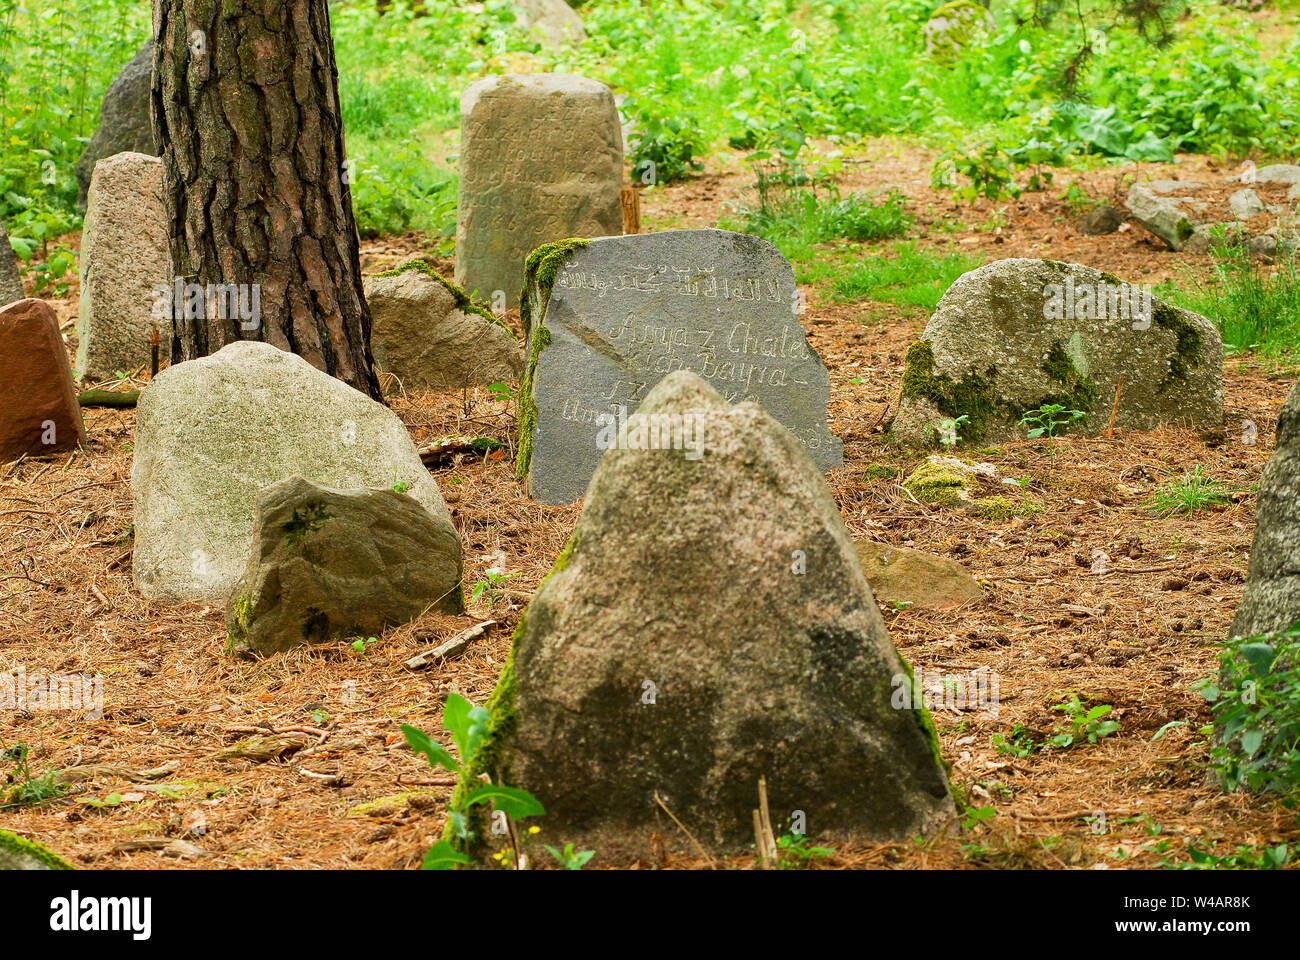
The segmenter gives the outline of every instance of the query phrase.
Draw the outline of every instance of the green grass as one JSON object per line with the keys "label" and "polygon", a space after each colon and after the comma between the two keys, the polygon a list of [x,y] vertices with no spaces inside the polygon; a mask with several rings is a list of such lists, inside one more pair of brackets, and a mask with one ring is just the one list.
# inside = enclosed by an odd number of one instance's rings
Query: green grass
{"label": "green grass", "polygon": [[933,252],[919,248],[914,242],[894,244],[892,256],[876,255],[868,256],[857,266],[833,282],[836,296],[849,300],[865,298],[903,305],[933,309],[952,282],[963,274],[980,266],[983,258],[952,250]]}
{"label": "green grass", "polygon": [[1206,283],[1197,283],[1185,291],[1166,285],[1160,293],[1179,305],[1204,315],[1214,322],[1222,334],[1226,352],[1252,351],[1267,357],[1289,359],[1300,358],[1300,274],[1294,254],[1279,257],[1272,263],[1250,256],[1244,247],[1221,235],[1212,248],[1215,265],[1214,278]]}
{"label": "green grass", "polygon": [[1153,495],[1152,509],[1163,516],[1171,516],[1179,514],[1191,514],[1212,509],[1230,502],[1230,491],[1219,482],[1208,476],[1199,463],[1190,471],[1185,473],[1181,479],[1167,484],[1156,490]]}
{"label": "green grass", "polygon": [[778,246],[788,257],[796,251],[803,252],[814,245],[840,240],[862,243],[898,237],[906,233],[915,218],[905,210],[905,197],[895,189],[878,198],[858,193],[842,196],[835,187],[819,193],[816,188],[786,188],[772,182],[771,178],[760,178],[758,190],[759,204],[745,211],[742,230],[763,237]]}

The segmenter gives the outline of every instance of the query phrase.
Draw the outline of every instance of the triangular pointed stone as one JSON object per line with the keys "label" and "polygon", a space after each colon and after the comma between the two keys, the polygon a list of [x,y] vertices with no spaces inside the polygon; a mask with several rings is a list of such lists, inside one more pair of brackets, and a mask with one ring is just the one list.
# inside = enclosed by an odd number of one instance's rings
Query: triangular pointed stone
{"label": "triangular pointed stone", "polygon": [[753,402],[732,406],[696,374],[683,371],[668,375],[648,394],[596,471],[569,547],[534,597],[516,634],[512,657],[491,700],[491,736],[469,773],[492,771],[510,785],[530,790],[547,808],[542,839],[596,850],[600,863],[645,855],[652,830],[686,853],[693,850],[665,808],[714,854],[744,853],[751,847],[759,777],[766,778],[773,828],[778,835],[796,826],[816,838],[903,839],[937,828],[955,814],[931,722],[923,710],[895,706],[912,692],[911,672],[893,648],[830,490],[799,440]]}

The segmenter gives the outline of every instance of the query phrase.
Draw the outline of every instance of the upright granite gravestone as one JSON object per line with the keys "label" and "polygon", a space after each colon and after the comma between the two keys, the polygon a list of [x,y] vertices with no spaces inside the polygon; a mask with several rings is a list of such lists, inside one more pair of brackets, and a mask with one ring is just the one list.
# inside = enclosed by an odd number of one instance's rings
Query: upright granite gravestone
{"label": "upright granite gravestone", "polygon": [[826,427],[830,375],[808,342],[797,317],[797,294],[792,269],[774,246],[758,237],[711,229],[557,243],[537,250],[528,258],[523,316],[530,352],[521,389],[520,447],[516,473],[528,479],[530,495],[548,504],[570,503],[582,496],[612,433],[667,373],[690,370],[714,386],[729,403],[754,400],[794,434],[823,473],[842,464],[842,444]]}
{"label": "upright granite gravestone", "polygon": [[119,369],[129,374],[150,363],[150,338],[157,288],[172,289],[173,280],[162,194],[163,172],[161,159],[136,153],[121,153],[98,162],[92,178],[82,236],[80,305],[77,326],[79,341],[75,366],[84,380],[111,379]]}
{"label": "upright granite gravestone", "polygon": [[461,101],[462,131],[455,272],[455,281],[471,295],[497,305],[517,306],[524,258],[539,245],[569,237],[621,235],[622,131],[612,92],[602,83],[580,77],[556,74],[490,76],[468,86]]}
{"label": "upright granite gravestone", "polygon": [[1284,631],[1300,622],[1300,517],[1300,385],[1292,389],[1280,413],[1275,451],[1261,474],[1256,515],[1256,529],[1251,549],[1248,576],[1242,600],[1231,626],[1232,636],[1247,638],[1275,631]]}

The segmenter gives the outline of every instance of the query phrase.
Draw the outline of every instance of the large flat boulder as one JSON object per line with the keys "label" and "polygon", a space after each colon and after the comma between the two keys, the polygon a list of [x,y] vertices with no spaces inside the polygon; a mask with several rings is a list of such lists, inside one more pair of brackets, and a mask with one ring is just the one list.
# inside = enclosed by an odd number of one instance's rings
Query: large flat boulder
{"label": "large flat boulder", "polygon": [[463,612],[461,549],[457,535],[405,491],[393,489],[340,490],[295,476],[263,488],[258,494],[251,552],[245,574],[234,587],[226,611],[231,652],[274,653],[304,644],[321,643],[357,635],[365,636],[408,622],[427,610]]}
{"label": "large flat boulder", "polygon": [[[797,821],[811,838],[901,840],[936,829],[955,814],[931,721],[899,693],[911,690],[911,671],[893,648],[833,496],[800,441],[754,402],[731,406],[698,375],[679,370],[655,386],[600,463],[569,545],[535,595],[515,634],[512,656],[490,701],[489,735],[459,789],[467,789],[485,771],[532,792],[546,808],[544,835],[597,852],[597,862],[618,862],[647,854],[652,831],[685,853],[692,847],[663,812],[664,805],[714,855],[735,855],[751,849],[759,777],[765,777],[776,832]],[[641,442],[645,430],[684,420],[705,440],[702,457]]]}
{"label": "large flat boulder", "polygon": [[405,426],[392,411],[298,357],[262,342],[240,341],[209,356],[167,367],[143,390],[138,404],[131,485],[135,511],[134,577],[137,588],[148,598],[223,604],[248,564],[257,513],[257,497],[261,488],[296,475],[315,482],[344,489],[409,484],[408,492],[451,538],[457,535],[438,487],[421,462]]}
{"label": "large flat boulder", "polygon": [[[1020,421],[1025,414],[1056,404],[1085,414],[1053,431],[1092,436],[1107,430],[1119,380],[1124,377],[1114,421],[1118,430],[1145,430],[1164,424],[1201,428],[1221,425],[1223,412],[1222,368],[1223,350],[1220,334],[1206,317],[1164,303],[1146,290],[1086,266],[1039,259],[1003,259],[964,274],[945,292],[921,337],[907,352],[899,409],[890,434],[906,443],[925,446],[956,435],[962,443],[995,442],[1028,433]],[[955,429],[946,422],[966,417]]]}

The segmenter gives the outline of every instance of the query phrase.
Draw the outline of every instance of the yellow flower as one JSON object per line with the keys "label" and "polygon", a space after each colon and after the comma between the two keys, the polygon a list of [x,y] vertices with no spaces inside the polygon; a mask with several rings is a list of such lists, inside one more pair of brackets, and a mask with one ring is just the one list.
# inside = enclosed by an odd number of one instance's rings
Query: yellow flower
{"label": "yellow flower", "polygon": [[528,832],[534,835],[540,833],[540,827],[536,826],[531,826]]}

